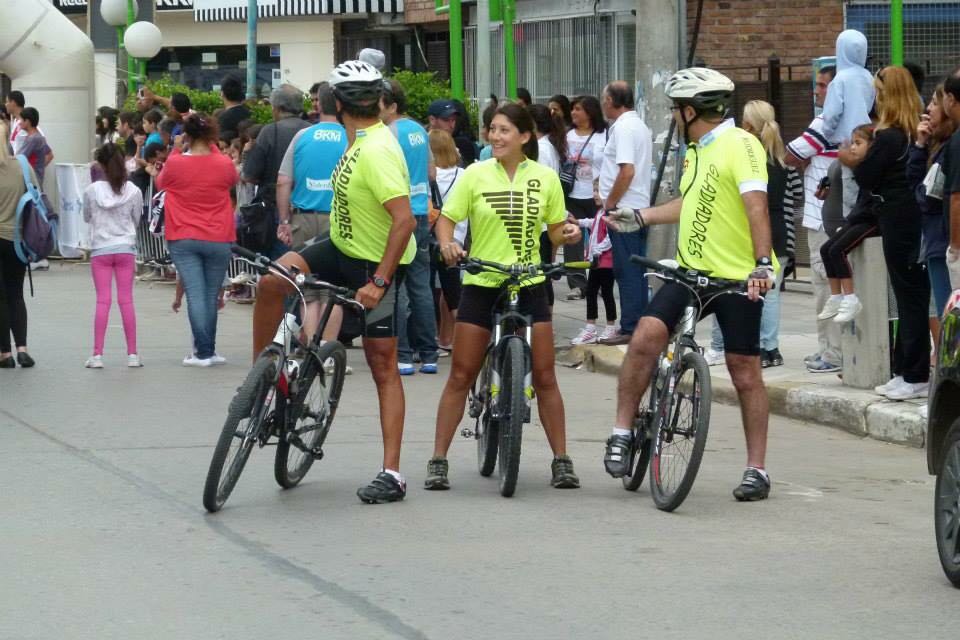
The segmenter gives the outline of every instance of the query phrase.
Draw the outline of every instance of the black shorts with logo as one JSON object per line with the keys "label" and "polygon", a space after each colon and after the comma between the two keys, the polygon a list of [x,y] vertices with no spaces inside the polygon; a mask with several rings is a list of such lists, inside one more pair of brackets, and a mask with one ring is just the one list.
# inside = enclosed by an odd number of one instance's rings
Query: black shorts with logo
{"label": "black shorts with logo", "polygon": [[[492,323],[494,309],[503,288],[465,285],[462,290],[456,321],[469,323],[491,331],[493,327]],[[551,322],[552,314],[548,299],[546,282],[524,287],[519,291],[518,306],[519,313],[530,316],[533,323]],[[504,306],[508,294],[504,293]]]}
{"label": "black shorts with logo", "polygon": [[[736,293],[711,296],[710,291],[700,294],[705,304],[702,310],[701,318],[715,313],[724,341],[724,351],[736,354],[754,356],[760,354],[760,325],[763,307],[763,301],[751,301],[746,296]],[[692,294],[686,287],[675,282],[666,282],[654,296],[646,308],[643,315],[657,318],[663,322],[671,333],[678,324],[691,300]]]}
{"label": "black shorts with logo", "polygon": [[[306,261],[312,274],[317,278],[338,286],[358,290],[367,284],[378,269],[378,263],[350,257],[339,250],[328,236],[302,249],[299,253]],[[398,306],[397,288],[403,279],[404,268],[400,265],[377,307],[366,312],[366,324],[363,335],[372,338],[391,338],[397,336]]]}

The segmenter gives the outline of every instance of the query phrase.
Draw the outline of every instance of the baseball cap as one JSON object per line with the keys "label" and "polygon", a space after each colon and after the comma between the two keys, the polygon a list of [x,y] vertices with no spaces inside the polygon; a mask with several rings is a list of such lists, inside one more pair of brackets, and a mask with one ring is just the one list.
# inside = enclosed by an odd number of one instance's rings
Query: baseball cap
{"label": "baseball cap", "polygon": [[453,101],[444,99],[439,99],[430,103],[427,112],[429,116],[433,116],[439,118],[449,118],[459,113],[459,110]]}
{"label": "baseball cap", "polygon": [[358,54],[357,59],[372,65],[378,70],[382,71],[386,63],[385,54],[380,50],[372,48],[364,48]]}

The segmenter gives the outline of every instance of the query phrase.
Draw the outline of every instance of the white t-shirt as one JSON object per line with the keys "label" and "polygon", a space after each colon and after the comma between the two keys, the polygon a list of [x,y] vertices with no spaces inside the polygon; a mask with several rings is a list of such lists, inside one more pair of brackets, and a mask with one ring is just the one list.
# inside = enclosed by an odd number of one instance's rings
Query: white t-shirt
{"label": "white t-shirt", "polygon": [[591,139],[591,134],[583,135],[578,134],[575,129],[571,129],[567,134],[568,149],[567,154],[567,161],[574,162],[580,157],[577,168],[576,181],[569,197],[575,199],[593,199],[593,183],[594,177],[599,176],[603,155],[603,150],[606,143],[606,137],[605,132],[595,132]]}
{"label": "white t-shirt", "polygon": [[538,140],[538,145],[539,149],[538,158],[539,163],[549,167],[559,174],[560,166],[560,160],[559,155],[547,136],[544,136]]}
{"label": "white t-shirt", "polygon": [[[465,170],[457,166],[446,168],[436,167],[436,180],[442,202],[445,202],[450,196],[458,180],[463,174]],[[455,225],[454,232],[454,239],[462,245],[464,244],[469,226],[469,220],[465,219]]]}
{"label": "white t-shirt", "polygon": [[651,173],[653,152],[651,131],[641,119],[636,111],[627,111],[616,120],[607,131],[608,137],[604,148],[599,180],[599,195],[604,200],[608,197],[619,172],[619,164],[633,164],[635,171],[635,175],[629,187],[616,206],[637,209],[649,206]]}

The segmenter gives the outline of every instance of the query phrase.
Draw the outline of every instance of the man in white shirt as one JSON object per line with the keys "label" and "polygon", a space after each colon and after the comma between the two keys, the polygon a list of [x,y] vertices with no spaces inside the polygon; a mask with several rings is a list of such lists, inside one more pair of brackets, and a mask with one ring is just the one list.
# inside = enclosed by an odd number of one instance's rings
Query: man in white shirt
{"label": "man in white shirt", "polygon": [[[822,217],[823,201],[816,197],[820,183],[825,178],[832,163],[837,160],[838,146],[829,143],[822,132],[823,124],[821,117],[817,116],[800,136],[787,145],[786,163],[804,171],[804,208],[803,225],[807,230],[812,285],[815,298],[815,314],[819,314],[830,295],[830,291],[820,253],[821,246],[829,237],[824,228]],[[817,321],[818,351],[803,359],[808,371],[816,373],[829,373],[842,371],[842,356],[840,344],[840,326],[831,319]],[[822,107],[827,91],[827,87],[835,75],[835,67],[823,67],[818,74],[814,91],[815,105]]]}
{"label": "man in white shirt", "polygon": [[[625,81],[614,81],[605,87],[601,99],[604,116],[609,122],[599,177],[599,193],[605,210],[621,208],[642,209],[650,205],[650,182],[653,151],[652,134],[635,109],[633,90]],[[609,237],[612,245],[615,277],[619,289],[621,305],[620,332],[613,337],[601,339],[604,344],[628,344],[639,319],[647,305],[648,291],[643,269],[629,262],[631,254],[646,255],[647,229],[622,234],[610,228]]]}

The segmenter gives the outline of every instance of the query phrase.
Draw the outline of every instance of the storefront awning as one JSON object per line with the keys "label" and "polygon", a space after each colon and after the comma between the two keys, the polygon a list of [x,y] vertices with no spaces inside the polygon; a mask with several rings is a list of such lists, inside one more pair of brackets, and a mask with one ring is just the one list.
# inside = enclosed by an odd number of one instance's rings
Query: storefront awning
{"label": "storefront awning", "polygon": [[[257,0],[258,17],[277,17],[379,13],[396,13],[403,12],[403,0]],[[246,20],[248,0],[193,0],[195,21],[201,22],[210,21],[231,21]]]}
{"label": "storefront awning", "polygon": [[[88,0],[50,0],[63,14],[85,14],[87,11]],[[193,9],[193,0],[156,0],[155,4],[158,11],[169,11],[188,10]]]}

